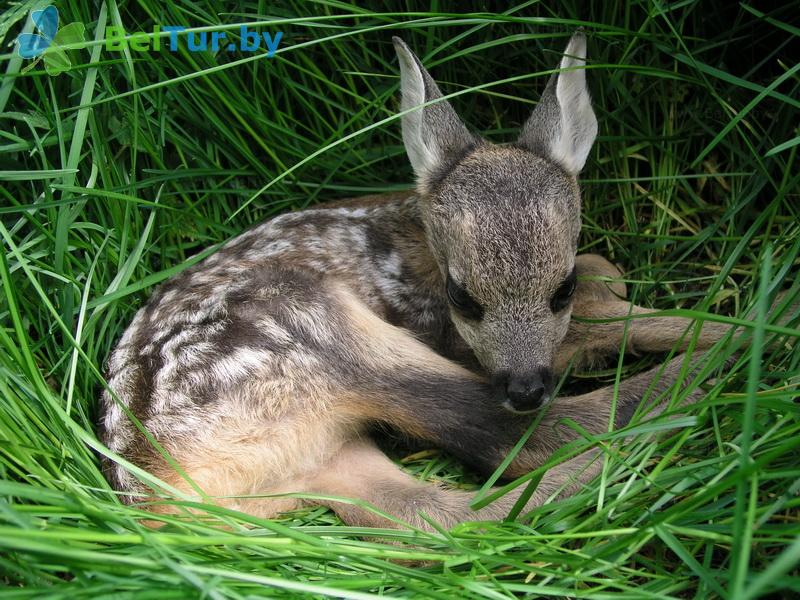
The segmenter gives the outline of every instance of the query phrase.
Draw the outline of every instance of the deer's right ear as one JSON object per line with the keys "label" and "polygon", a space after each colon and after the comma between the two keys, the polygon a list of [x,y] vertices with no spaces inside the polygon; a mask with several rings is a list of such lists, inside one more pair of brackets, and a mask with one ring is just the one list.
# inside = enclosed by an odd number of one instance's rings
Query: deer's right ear
{"label": "deer's right ear", "polygon": [[[480,140],[469,132],[448,102],[443,100],[412,111],[402,116],[402,132],[404,145],[413,169],[416,174],[419,192],[425,193],[429,187],[429,183],[478,143]],[[402,102],[401,109],[405,111],[440,98],[442,94],[432,78],[406,44],[399,37],[394,37],[393,42],[400,61]]]}

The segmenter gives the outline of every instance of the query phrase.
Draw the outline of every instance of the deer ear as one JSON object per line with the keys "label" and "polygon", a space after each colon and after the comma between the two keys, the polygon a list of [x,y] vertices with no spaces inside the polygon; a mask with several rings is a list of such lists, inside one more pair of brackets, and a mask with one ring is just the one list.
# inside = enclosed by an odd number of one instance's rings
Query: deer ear
{"label": "deer ear", "polygon": [[569,173],[576,176],[583,168],[597,133],[597,123],[586,84],[585,72],[586,38],[582,32],[577,32],[569,41],[560,64],[560,71],[552,75],[538,104],[524,126],[517,143],[522,146],[557,163]]}
{"label": "deer ear", "polygon": [[[402,129],[403,141],[411,164],[417,178],[419,192],[425,193],[431,181],[435,179],[437,174],[444,171],[478,143],[480,139],[470,133],[447,101],[439,101],[410,112],[402,116]],[[414,54],[400,38],[394,36],[393,41],[399,59],[402,97],[401,109],[405,111],[442,97],[439,88]]]}

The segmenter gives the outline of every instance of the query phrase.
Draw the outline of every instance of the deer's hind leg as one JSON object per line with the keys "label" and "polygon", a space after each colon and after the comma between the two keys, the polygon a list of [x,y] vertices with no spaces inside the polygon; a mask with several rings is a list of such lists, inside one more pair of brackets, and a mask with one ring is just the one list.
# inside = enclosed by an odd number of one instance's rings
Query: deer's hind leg
{"label": "deer's hind leg", "polygon": [[[309,478],[309,491],[328,496],[336,496],[344,499],[327,498],[315,501],[330,508],[348,525],[375,527],[398,527],[406,524],[425,530],[433,530],[427,518],[446,529],[467,521],[501,520],[508,515],[526,486],[521,486],[481,509],[473,510],[470,505],[476,492],[448,487],[435,483],[419,481],[392,462],[371,440],[355,439],[344,445],[331,461],[325,464],[315,476]],[[550,499],[569,495],[597,474],[600,462],[595,460],[600,453],[592,450],[559,465],[545,474],[526,506],[527,511],[542,505]]]}
{"label": "deer's hind leg", "polygon": [[144,494],[144,507],[155,514],[206,513],[204,506],[216,506],[249,514],[261,518],[273,518],[284,512],[299,508],[307,503],[301,498],[284,494],[308,491],[307,477],[338,452],[340,447],[356,434],[354,422],[340,416],[335,408],[338,393],[323,382],[298,387],[282,401],[280,397],[270,397],[270,410],[260,410],[257,404],[273,390],[257,381],[240,386],[226,397],[219,398],[215,406],[200,408],[194,413],[185,408],[180,416],[182,421],[196,423],[196,428],[186,435],[173,435],[175,416],[164,415],[145,424],[173,460],[172,465],[143,438],[129,454],[131,460],[143,467],[180,494],[165,492]]}
{"label": "deer's hind leg", "polygon": [[[619,353],[626,335],[625,351],[630,353],[663,352],[675,349],[682,351],[688,346],[691,336],[692,319],[680,317],[655,317],[625,319],[632,315],[646,315],[659,311],[642,307],[626,301],[626,289],[620,270],[600,255],[584,254],[576,257],[576,267],[579,278],[574,299],[572,319],[568,332],[556,355],[554,366],[556,372],[563,372],[572,361],[573,368],[604,362],[606,358]],[[721,323],[706,321],[702,327],[696,346],[700,350],[708,348],[730,331],[730,326]],[[588,321],[614,319],[608,322],[590,322]]]}

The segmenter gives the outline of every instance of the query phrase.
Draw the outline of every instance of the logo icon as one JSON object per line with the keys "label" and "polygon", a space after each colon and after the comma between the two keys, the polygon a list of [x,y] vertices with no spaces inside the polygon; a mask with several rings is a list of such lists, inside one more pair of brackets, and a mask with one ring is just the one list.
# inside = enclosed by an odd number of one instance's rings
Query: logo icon
{"label": "logo icon", "polygon": [[47,74],[56,75],[68,70],[72,64],[63,46],[84,41],[84,24],[77,22],[71,23],[58,30],[59,17],[57,9],[52,5],[40,10],[32,11],[30,15],[32,21],[39,33],[21,33],[16,40],[19,56],[26,59],[36,59],[34,63],[26,67],[25,71],[34,67],[39,60],[43,60]]}

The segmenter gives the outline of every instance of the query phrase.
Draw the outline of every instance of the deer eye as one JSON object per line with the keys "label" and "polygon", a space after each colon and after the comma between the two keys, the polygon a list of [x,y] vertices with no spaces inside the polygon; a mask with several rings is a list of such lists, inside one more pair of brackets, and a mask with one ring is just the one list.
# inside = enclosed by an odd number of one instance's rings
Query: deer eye
{"label": "deer eye", "polygon": [[577,277],[575,267],[569,276],[563,281],[553,296],[550,303],[551,309],[554,313],[560,312],[568,307],[576,288]]}
{"label": "deer eye", "polygon": [[450,303],[457,312],[466,318],[474,320],[480,320],[483,316],[483,309],[471,296],[465,289],[456,283],[448,272],[446,287],[447,296]]}

